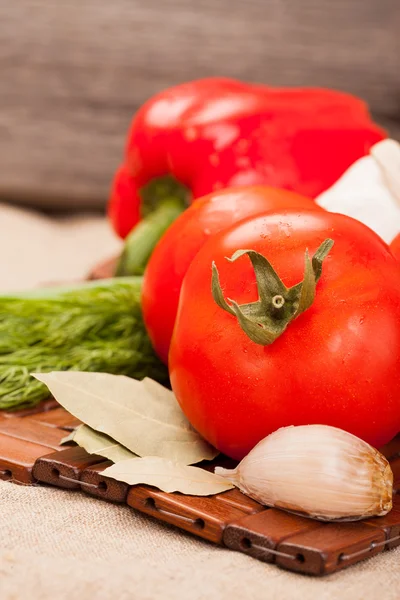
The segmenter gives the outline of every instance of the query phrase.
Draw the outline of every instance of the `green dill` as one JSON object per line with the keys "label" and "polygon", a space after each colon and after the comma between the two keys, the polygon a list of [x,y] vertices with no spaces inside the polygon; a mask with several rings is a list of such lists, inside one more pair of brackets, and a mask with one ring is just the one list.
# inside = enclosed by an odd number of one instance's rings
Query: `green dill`
{"label": "green dill", "polygon": [[73,288],[48,288],[11,296],[0,296],[0,409],[11,410],[33,406],[49,396],[47,388],[32,377],[29,373],[63,370],[74,370],[123,374],[140,379],[147,376],[162,382],[169,381],[166,368],[155,355],[143,323],[140,303],[141,277],[106,280],[79,285]]}

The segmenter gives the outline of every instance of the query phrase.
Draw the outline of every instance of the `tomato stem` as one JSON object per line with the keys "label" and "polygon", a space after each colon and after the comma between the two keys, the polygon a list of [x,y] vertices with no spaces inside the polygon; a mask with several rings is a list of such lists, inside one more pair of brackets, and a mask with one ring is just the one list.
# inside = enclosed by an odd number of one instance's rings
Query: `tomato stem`
{"label": "tomato stem", "polygon": [[265,257],[253,250],[239,250],[228,260],[232,263],[244,255],[249,257],[252,263],[256,277],[259,298],[256,302],[240,305],[233,300],[229,299],[229,303],[225,300],[220,284],[218,271],[214,262],[212,266],[212,294],[215,301],[221,308],[237,318],[240,326],[253,342],[262,345],[268,345],[274,342],[285,330],[292,321],[311,306],[314,300],[316,291],[316,285],[322,273],[322,263],[329,253],[334,243],[332,239],[327,238],[319,247],[312,258],[309,257],[308,250],[305,251],[305,264],[303,281],[290,288],[286,288],[279,276]]}

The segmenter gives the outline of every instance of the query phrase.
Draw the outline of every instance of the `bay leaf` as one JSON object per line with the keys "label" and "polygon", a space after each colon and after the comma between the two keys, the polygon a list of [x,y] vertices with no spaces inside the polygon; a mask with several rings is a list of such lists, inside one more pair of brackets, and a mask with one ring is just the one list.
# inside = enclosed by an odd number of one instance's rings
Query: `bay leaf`
{"label": "bay leaf", "polygon": [[67,441],[73,441],[86,450],[90,454],[96,454],[106,458],[114,463],[125,460],[137,457],[137,455],[133,453],[110,437],[96,431],[87,425],[81,425],[66,438]]}
{"label": "bay leaf", "polygon": [[154,486],[165,492],[180,492],[188,495],[205,496],[220,493],[235,487],[224,478],[197,467],[187,466],[159,457],[143,457],[119,462],[102,471],[102,475],[133,485],[140,484],[146,484]]}
{"label": "bay leaf", "polygon": [[167,458],[180,464],[192,464],[205,460],[212,460],[219,452],[206,442],[192,427],[181,410],[173,393],[154,381],[147,379],[140,381],[121,375],[72,371],[33,374],[34,377],[45,384],[59,403],[73,415],[96,431],[106,434],[139,456],[155,456]]}

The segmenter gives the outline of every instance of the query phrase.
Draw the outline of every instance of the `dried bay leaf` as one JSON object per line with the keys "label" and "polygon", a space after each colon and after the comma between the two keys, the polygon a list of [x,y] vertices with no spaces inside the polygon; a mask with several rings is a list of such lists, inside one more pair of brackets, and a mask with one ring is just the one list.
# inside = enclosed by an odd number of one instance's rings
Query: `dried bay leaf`
{"label": "dried bay leaf", "polygon": [[81,447],[85,449],[89,454],[96,454],[106,458],[114,463],[133,458],[137,458],[137,455],[126,448],[107,435],[98,432],[87,425],[81,425],[67,437],[62,441],[73,441]]}
{"label": "dried bay leaf", "polygon": [[193,429],[180,408],[173,393],[154,381],[147,379],[140,381],[125,376],[99,373],[66,371],[34,374],[32,375],[45,384],[60,404],[72,414],[96,431],[106,434],[139,456],[154,456],[163,457],[184,465],[192,464],[205,460],[212,460],[219,452],[210,445]]}
{"label": "dried bay leaf", "polygon": [[190,495],[207,496],[223,492],[235,487],[224,478],[197,467],[187,466],[159,457],[144,457],[122,461],[111,466],[103,471],[102,475],[133,485],[144,484],[155,486],[165,492],[179,492]]}

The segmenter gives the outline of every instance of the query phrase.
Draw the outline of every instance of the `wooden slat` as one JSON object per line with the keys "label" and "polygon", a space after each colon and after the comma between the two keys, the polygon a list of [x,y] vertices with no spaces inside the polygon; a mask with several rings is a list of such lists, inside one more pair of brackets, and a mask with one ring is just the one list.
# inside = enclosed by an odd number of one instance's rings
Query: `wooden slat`
{"label": "wooden slat", "polygon": [[[400,544],[400,496],[395,495],[393,499],[393,508],[386,516],[373,518],[364,521],[364,523],[378,528],[384,531],[386,540],[389,540],[383,549],[387,550],[392,549]],[[394,539],[398,537],[399,539]]]}
{"label": "wooden slat", "polygon": [[22,440],[39,444],[48,447],[50,453],[50,449],[57,450],[61,450],[60,443],[63,437],[67,436],[67,432],[61,429],[49,427],[37,421],[27,418],[25,419],[7,419],[4,421],[0,422],[0,433]]}
{"label": "wooden slat", "polygon": [[129,491],[129,485],[125,483],[106,477],[102,476],[102,471],[113,464],[111,461],[105,461],[86,468],[80,473],[80,481],[82,490],[96,497],[113,502],[125,502]]}
{"label": "wooden slat", "polygon": [[250,498],[242,493],[237,489],[233,489],[226,492],[219,494],[215,496],[215,501],[223,503],[233,507],[245,513],[250,514],[255,514],[265,510],[265,507]]}
{"label": "wooden slat", "polygon": [[39,481],[68,489],[80,489],[80,483],[79,481],[81,473],[87,468],[97,463],[104,462],[104,458],[96,455],[88,455],[85,450],[77,446],[66,449],[60,452],[53,453],[38,459],[34,467],[33,474],[35,478]]}
{"label": "wooden slat", "polygon": [[276,549],[279,543],[288,537],[301,532],[305,532],[320,527],[319,523],[313,520],[289,514],[279,510],[273,509],[268,509],[255,515],[247,516],[241,519],[231,523],[225,528],[223,541],[229,548],[246,553],[260,560],[267,562],[273,562],[276,555],[270,551]]}
{"label": "wooden slat", "polygon": [[29,417],[30,419],[35,420],[48,426],[61,428],[67,430],[72,430],[81,424],[79,420],[74,417],[63,408],[60,407],[48,412],[42,413]]}
{"label": "wooden slat", "polygon": [[218,544],[222,543],[223,532],[228,523],[243,516],[243,512],[224,503],[216,502],[214,498],[187,496],[176,493],[168,494],[149,487],[141,486],[133,486],[128,493],[127,501],[128,505],[145,513]]}
{"label": "wooden slat", "polygon": [[42,457],[51,452],[49,448],[43,445],[32,443],[2,434],[0,434],[0,479],[6,480],[10,480],[15,482],[27,484],[36,482],[33,474],[33,470],[35,463],[38,458]]}
{"label": "wooden slat", "polygon": [[46,412],[54,409],[59,406],[56,400],[50,398],[50,399],[43,401],[34,407],[28,408],[23,409],[15,411],[0,411],[0,418],[19,418],[33,415]]}
{"label": "wooden slat", "polygon": [[288,538],[278,545],[277,549],[281,554],[276,557],[276,563],[280,566],[298,572],[316,575],[324,575],[342,569],[363,559],[382,552],[384,546],[380,544],[386,540],[384,531],[359,522],[354,523],[322,524],[318,527],[298,534]]}

